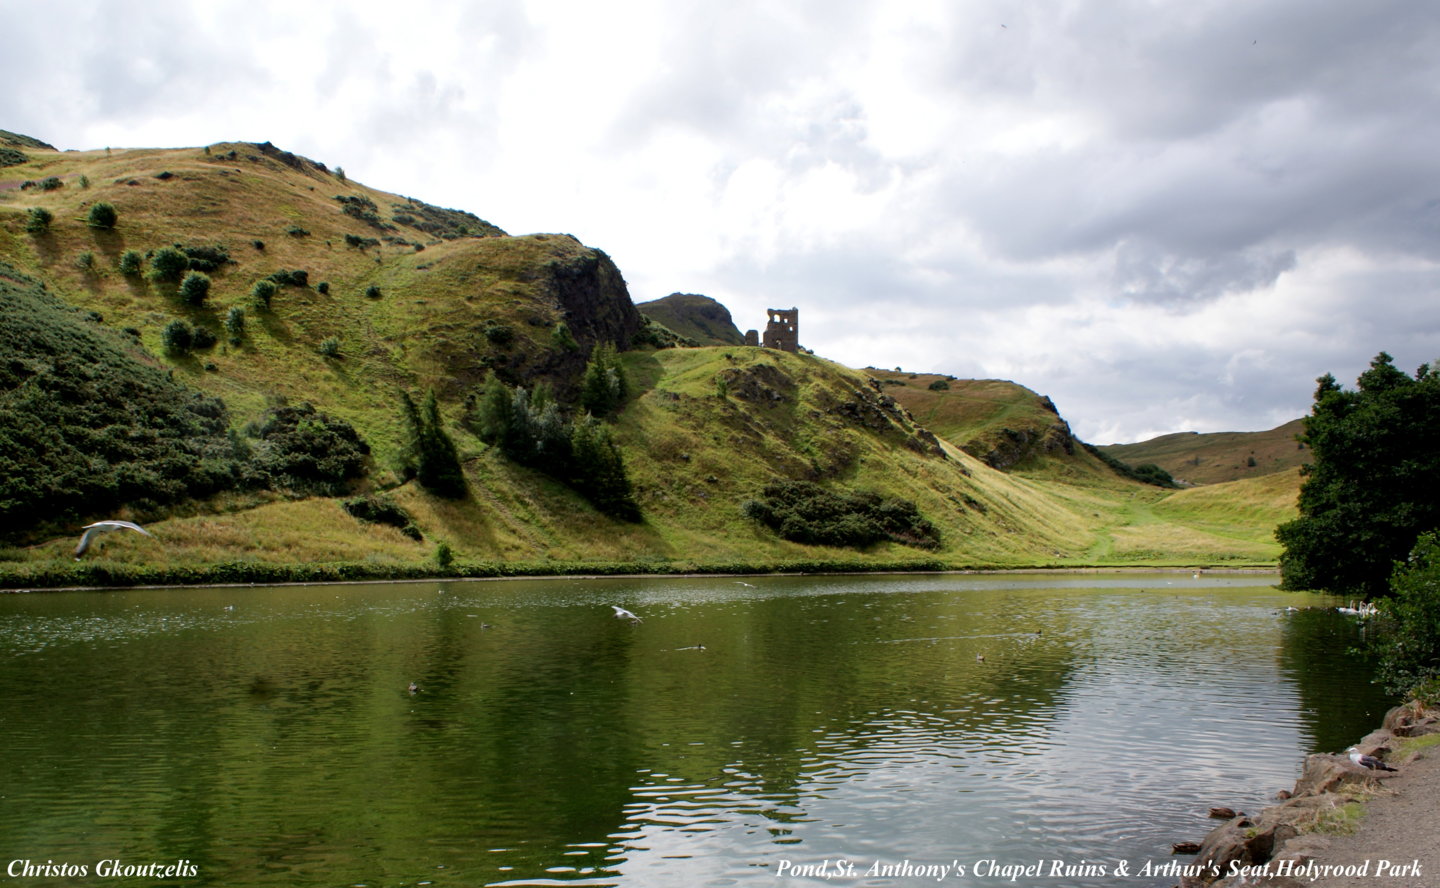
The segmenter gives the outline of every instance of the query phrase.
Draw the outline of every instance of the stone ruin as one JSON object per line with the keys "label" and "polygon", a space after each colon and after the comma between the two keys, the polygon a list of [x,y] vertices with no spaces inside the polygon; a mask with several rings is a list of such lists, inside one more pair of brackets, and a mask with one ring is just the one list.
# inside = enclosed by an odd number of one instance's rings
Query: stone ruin
{"label": "stone ruin", "polygon": [[767,309],[769,319],[762,338],[755,330],[748,330],[745,335],[745,345],[750,346],[761,346],[794,353],[799,352],[798,335],[798,308],[787,309]]}

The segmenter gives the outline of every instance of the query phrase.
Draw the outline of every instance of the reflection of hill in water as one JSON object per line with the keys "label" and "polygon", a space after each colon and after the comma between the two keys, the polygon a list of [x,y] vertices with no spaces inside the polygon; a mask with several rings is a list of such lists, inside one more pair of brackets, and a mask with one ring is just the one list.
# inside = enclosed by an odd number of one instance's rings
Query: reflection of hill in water
{"label": "reflection of hill in water", "polygon": [[[1272,793],[1297,761],[1292,660],[1304,646],[1334,644],[1305,620],[1281,621],[1269,590],[1139,590],[1134,579],[909,577],[826,578],[578,580],[395,586],[150,591],[100,596],[12,596],[0,618],[0,643],[13,705],[28,714],[1,769],[0,830],[78,860],[101,846],[206,860],[206,874],[224,883],[348,884],[444,868],[468,884],[540,878],[772,879],[775,854],[898,856],[981,851],[1002,860],[1045,854],[1135,856],[1186,831],[1185,807],[1245,787]],[[1248,732],[1244,773],[1225,762],[1236,732]],[[609,604],[629,606],[645,619],[639,626],[613,618]],[[1320,680],[1306,706],[1334,709]]]}

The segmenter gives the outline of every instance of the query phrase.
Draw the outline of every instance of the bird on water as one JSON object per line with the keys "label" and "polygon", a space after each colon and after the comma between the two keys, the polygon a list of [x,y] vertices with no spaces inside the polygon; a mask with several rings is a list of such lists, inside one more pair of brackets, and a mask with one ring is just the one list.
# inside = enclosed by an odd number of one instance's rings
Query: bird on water
{"label": "bird on water", "polygon": [[123,529],[137,532],[154,539],[153,535],[137,524],[129,521],[119,520],[104,520],[86,526],[74,553],[74,557],[77,561],[90,547],[95,538],[100,534]]}
{"label": "bird on water", "polygon": [[614,616],[618,619],[623,619],[631,621],[633,623],[638,623],[643,622],[639,617],[630,611],[618,606],[612,605],[612,608],[615,612]]}

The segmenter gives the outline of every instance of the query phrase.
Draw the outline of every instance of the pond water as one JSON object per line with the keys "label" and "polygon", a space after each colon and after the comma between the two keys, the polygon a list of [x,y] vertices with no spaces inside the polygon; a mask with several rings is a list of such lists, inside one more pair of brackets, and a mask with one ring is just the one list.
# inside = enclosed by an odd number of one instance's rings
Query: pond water
{"label": "pond water", "polygon": [[[861,885],[1174,885],[1174,878],[1139,873],[1171,863],[1170,843],[1204,836],[1212,804],[1253,811],[1295,780],[1307,752],[1339,750],[1378,725],[1387,705],[1352,652],[1361,631],[1319,597],[1276,592],[1268,576],[1182,574],[581,579],[0,595],[0,862],[19,885],[80,884],[55,872],[179,864],[178,876],[105,879],[108,884],[261,886],[800,885]],[[616,619],[611,604],[632,609],[644,622]],[[1006,876],[1039,862],[1044,875]]]}

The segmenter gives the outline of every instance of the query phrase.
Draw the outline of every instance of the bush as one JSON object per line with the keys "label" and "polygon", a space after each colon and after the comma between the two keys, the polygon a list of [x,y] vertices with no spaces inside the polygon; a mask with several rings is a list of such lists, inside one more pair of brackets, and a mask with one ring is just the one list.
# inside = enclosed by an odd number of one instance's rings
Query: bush
{"label": "bush", "polygon": [[86,250],[77,255],[75,261],[75,266],[83,272],[93,272],[95,265],[95,257],[93,251]]}
{"label": "bush", "polygon": [[360,249],[366,249],[372,247],[378,247],[380,243],[379,239],[373,238],[363,237],[351,234],[345,234],[344,239],[348,246]]}
{"label": "bush", "polygon": [[489,342],[500,347],[509,345],[513,341],[515,334],[513,328],[504,323],[496,322],[487,325],[484,329],[484,335]]}
{"label": "bush", "polygon": [[330,291],[330,286],[328,281],[322,281],[316,285],[316,291],[323,295],[328,295]]}
{"label": "bush", "polygon": [[279,407],[268,411],[257,432],[260,441],[255,450],[255,467],[271,486],[288,488],[299,492],[333,496],[345,493],[349,481],[363,476],[370,449],[350,424],[317,411],[309,403],[296,407]]}
{"label": "bush", "polygon": [[938,548],[940,542],[938,530],[920,514],[914,503],[896,498],[884,498],[868,490],[851,493],[829,491],[811,482],[778,481],[764,487],[761,498],[742,503],[742,514],[776,531],[785,540],[808,544],[860,548],[885,540],[926,549]]}
{"label": "bush", "polygon": [[408,537],[421,542],[423,536],[410,514],[390,498],[384,496],[364,495],[341,501],[342,508],[349,514],[363,522],[395,527]]}
{"label": "bush", "polygon": [[154,253],[150,260],[150,267],[149,278],[156,282],[178,282],[182,276],[190,267],[190,258],[178,248],[172,247],[165,247]]}
{"label": "bush", "polygon": [[107,202],[97,202],[90,208],[87,218],[87,223],[91,228],[108,230],[114,228],[118,221],[118,213],[114,206]]}
{"label": "bush", "polygon": [[63,187],[63,182],[57,176],[50,176],[40,181],[39,186],[43,191],[50,191],[59,189]]}
{"label": "bush", "polygon": [[279,285],[289,285],[299,287],[308,287],[308,271],[301,269],[295,270],[278,270],[269,275],[267,279]]}
{"label": "bush", "polygon": [[43,234],[48,232],[53,219],[53,214],[45,208],[35,207],[28,211],[25,228],[28,233],[35,234]]}
{"label": "bush", "polygon": [[194,307],[202,307],[209,295],[211,284],[211,278],[202,272],[192,271],[185,276],[179,288],[179,294],[183,301]]}
{"label": "bush", "polygon": [[232,306],[228,311],[224,322],[226,330],[229,335],[231,343],[238,345],[243,337],[245,326],[245,309],[240,306]]}
{"label": "bush", "polygon": [[[197,326],[194,328],[193,349],[207,349],[213,346],[217,340],[215,333],[205,326]],[[212,364],[207,364],[205,369],[213,371],[218,368]]]}
{"label": "bush", "polygon": [[184,246],[177,244],[176,246],[187,258],[189,269],[208,273],[216,271],[230,262],[228,251],[223,245],[197,246]]}
{"label": "bush", "polygon": [[125,250],[121,255],[118,262],[118,270],[123,274],[127,276],[135,276],[140,274],[143,264],[143,256],[136,250]]}
{"label": "bush", "polygon": [[167,352],[176,355],[184,355],[189,353],[194,343],[194,328],[186,321],[182,319],[176,319],[169,322],[162,330],[162,344]]}
{"label": "bush", "polygon": [[272,280],[267,279],[256,282],[252,287],[250,295],[255,306],[262,310],[270,308],[272,299],[278,290],[277,286]]}
{"label": "bush", "polygon": [[341,344],[339,339],[335,337],[328,337],[320,343],[318,350],[321,355],[328,358],[340,358]]}
{"label": "bush", "polygon": [[381,288],[377,285],[371,284],[365,289],[365,296],[370,299],[380,299],[382,296]]}
{"label": "bush", "polygon": [[253,239],[252,242],[252,246],[258,251],[263,251],[265,248],[265,242],[260,239]]}
{"label": "bush", "polygon": [[950,390],[950,385],[948,380],[944,379],[938,379],[929,384],[928,389],[932,391],[946,391]]}
{"label": "bush", "polygon": [[310,232],[306,229],[298,225],[291,225],[286,230],[287,234],[293,237],[302,237],[309,236]]}

